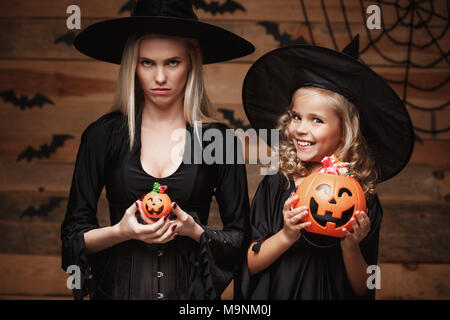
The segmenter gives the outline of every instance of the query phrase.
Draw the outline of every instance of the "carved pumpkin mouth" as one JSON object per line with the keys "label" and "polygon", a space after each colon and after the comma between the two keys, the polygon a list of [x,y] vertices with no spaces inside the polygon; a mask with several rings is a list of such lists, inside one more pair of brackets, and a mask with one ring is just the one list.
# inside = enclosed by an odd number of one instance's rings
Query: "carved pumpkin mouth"
{"label": "carved pumpkin mouth", "polygon": [[158,210],[156,210],[153,208],[149,209],[148,205],[146,203],[146,208],[148,213],[151,215],[155,215],[159,214],[163,211],[164,207],[162,206],[159,207]]}
{"label": "carved pumpkin mouth", "polygon": [[330,222],[335,223],[335,228],[337,228],[344,225],[349,221],[353,214],[354,210],[354,206],[347,210],[342,212],[342,214],[341,218],[337,218],[333,217],[333,212],[327,211],[325,211],[325,215],[319,215],[318,213],[318,209],[319,205],[318,204],[313,197],[311,197],[310,204],[310,208],[311,214],[314,220],[320,225],[324,227],[326,226],[327,222]]}

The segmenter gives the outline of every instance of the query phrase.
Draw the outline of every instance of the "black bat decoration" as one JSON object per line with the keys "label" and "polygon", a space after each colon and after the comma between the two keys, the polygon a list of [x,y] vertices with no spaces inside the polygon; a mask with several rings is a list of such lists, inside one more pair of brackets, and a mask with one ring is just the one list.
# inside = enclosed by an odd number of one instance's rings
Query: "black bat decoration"
{"label": "black bat decoration", "polygon": [[44,157],[48,159],[52,153],[55,153],[58,148],[63,146],[66,140],[74,138],[72,135],[52,135],[52,141],[49,146],[48,144],[41,145],[39,150],[34,149],[33,147],[29,146],[20,154],[16,160],[16,163],[22,159],[26,159],[29,163],[33,158],[44,158]]}
{"label": "black bat decoration", "polygon": [[51,211],[59,206],[61,202],[62,201],[66,199],[65,197],[50,197],[48,203],[42,205],[37,209],[32,206],[31,206],[22,212],[20,216],[20,219],[27,216],[31,218],[36,217],[44,217],[48,216]]}
{"label": "black bat decoration", "polygon": [[296,38],[297,39],[292,39],[291,35],[290,35],[285,32],[281,34],[279,30],[279,24],[277,23],[270,22],[266,21],[262,21],[257,23],[260,25],[264,27],[266,31],[266,34],[272,35],[276,41],[280,42],[280,47],[291,45],[300,44],[308,44],[306,40],[302,37]]}
{"label": "black bat decoration", "polygon": [[135,6],[136,5],[136,1],[135,0],[131,0],[127,2],[120,8],[119,13],[120,14],[124,12],[129,11],[131,12]]}
{"label": "black bat decoration", "polygon": [[240,10],[244,12],[246,12],[245,8],[242,5],[235,1],[231,0],[227,0],[225,3],[221,4],[217,1],[212,0],[209,4],[207,3],[203,0],[193,0],[192,3],[195,8],[204,10],[206,12],[210,12],[213,16],[217,13],[223,14],[228,12],[233,13],[238,10]]}
{"label": "black bat decoration", "polygon": [[76,34],[73,30],[62,35],[55,39],[54,43],[56,44],[62,42],[66,43],[68,45],[66,46],[71,46],[75,40]]}
{"label": "black bat decoration", "polygon": [[218,111],[220,111],[222,114],[225,120],[228,120],[231,125],[235,127],[235,129],[241,129],[246,130],[251,128],[251,126],[249,125],[244,126],[244,124],[242,120],[238,119],[235,118],[234,112],[235,111],[222,108],[219,108]]}
{"label": "black bat decoration", "polygon": [[46,103],[54,105],[54,102],[45,96],[38,93],[31,99],[24,95],[19,96],[21,97],[16,96],[14,90],[8,90],[0,92],[0,97],[3,98],[4,102],[11,102],[14,106],[18,106],[22,110],[36,106],[41,108]]}

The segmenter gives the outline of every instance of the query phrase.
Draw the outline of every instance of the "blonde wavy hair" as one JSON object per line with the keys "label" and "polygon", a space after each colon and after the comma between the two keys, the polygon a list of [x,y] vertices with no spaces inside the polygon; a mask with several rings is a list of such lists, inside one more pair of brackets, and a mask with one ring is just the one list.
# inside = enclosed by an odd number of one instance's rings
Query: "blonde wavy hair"
{"label": "blonde wavy hair", "polygon": [[301,87],[295,91],[292,97],[288,112],[280,117],[276,126],[280,131],[280,142],[278,151],[279,155],[279,170],[287,177],[297,175],[303,177],[311,174],[311,163],[300,161],[297,156],[297,151],[295,146],[289,133],[288,128],[292,120],[292,109],[296,98],[303,97],[307,97],[311,95],[320,95],[336,113],[340,120],[342,131],[342,141],[335,155],[342,161],[350,163],[350,170],[354,177],[360,184],[365,194],[375,194],[375,182],[377,178],[377,171],[368,149],[367,144],[361,132],[359,125],[359,115],[356,107],[343,96],[335,92],[315,87]]}
{"label": "blonde wavy hair", "polygon": [[[144,94],[137,80],[136,69],[138,59],[140,44],[143,39],[152,35],[135,33],[129,37],[124,48],[119,73],[117,87],[111,110],[121,110],[123,114],[127,117],[130,151],[135,143],[136,114],[141,113],[144,103]],[[184,118],[195,130],[201,125],[218,121],[210,116],[212,110],[210,101],[206,93],[203,76],[203,65],[202,58],[197,39],[173,37],[165,35],[161,36],[186,42],[189,54],[191,67],[187,79],[184,96],[183,105]]]}

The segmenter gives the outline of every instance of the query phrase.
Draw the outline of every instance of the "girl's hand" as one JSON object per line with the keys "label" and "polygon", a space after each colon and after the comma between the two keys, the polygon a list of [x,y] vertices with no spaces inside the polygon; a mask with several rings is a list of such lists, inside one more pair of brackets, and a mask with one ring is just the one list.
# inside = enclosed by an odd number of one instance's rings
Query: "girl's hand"
{"label": "girl's hand", "polygon": [[[119,232],[125,240],[134,239],[146,242],[147,243],[165,243],[174,239],[176,235],[167,216],[156,221],[147,218],[141,209],[142,203],[139,199],[130,207],[126,211],[120,222],[117,224]],[[140,224],[137,219],[136,212],[139,212],[140,218],[147,224]]]}
{"label": "girl's hand", "polygon": [[299,207],[297,208],[293,208],[294,204],[298,201],[298,195],[294,193],[285,201],[283,208],[283,215],[284,225],[282,230],[289,242],[294,242],[299,239],[300,235],[301,235],[300,231],[305,228],[311,225],[310,221],[302,223],[301,220],[307,216],[309,211],[306,206]]}
{"label": "girl's hand", "polygon": [[341,241],[341,245],[342,249],[353,249],[357,248],[360,242],[366,237],[370,230],[370,219],[364,211],[357,211],[355,215],[356,217],[356,221],[353,217],[350,221],[353,229],[353,233],[343,227],[343,231],[345,236]]}
{"label": "girl's hand", "polygon": [[177,218],[171,222],[173,230],[180,235],[186,236],[191,238],[198,242],[199,242],[201,236],[204,231],[202,227],[195,222],[194,218],[183,210],[174,202],[172,204],[172,213],[176,215]]}

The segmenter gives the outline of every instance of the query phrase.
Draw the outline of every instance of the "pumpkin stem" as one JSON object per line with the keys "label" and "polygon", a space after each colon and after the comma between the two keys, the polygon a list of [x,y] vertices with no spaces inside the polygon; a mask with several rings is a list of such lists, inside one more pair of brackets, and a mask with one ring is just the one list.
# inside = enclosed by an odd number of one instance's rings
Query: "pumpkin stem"
{"label": "pumpkin stem", "polygon": [[153,186],[153,190],[150,192],[155,193],[159,193],[160,184],[157,182],[155,182]]}

